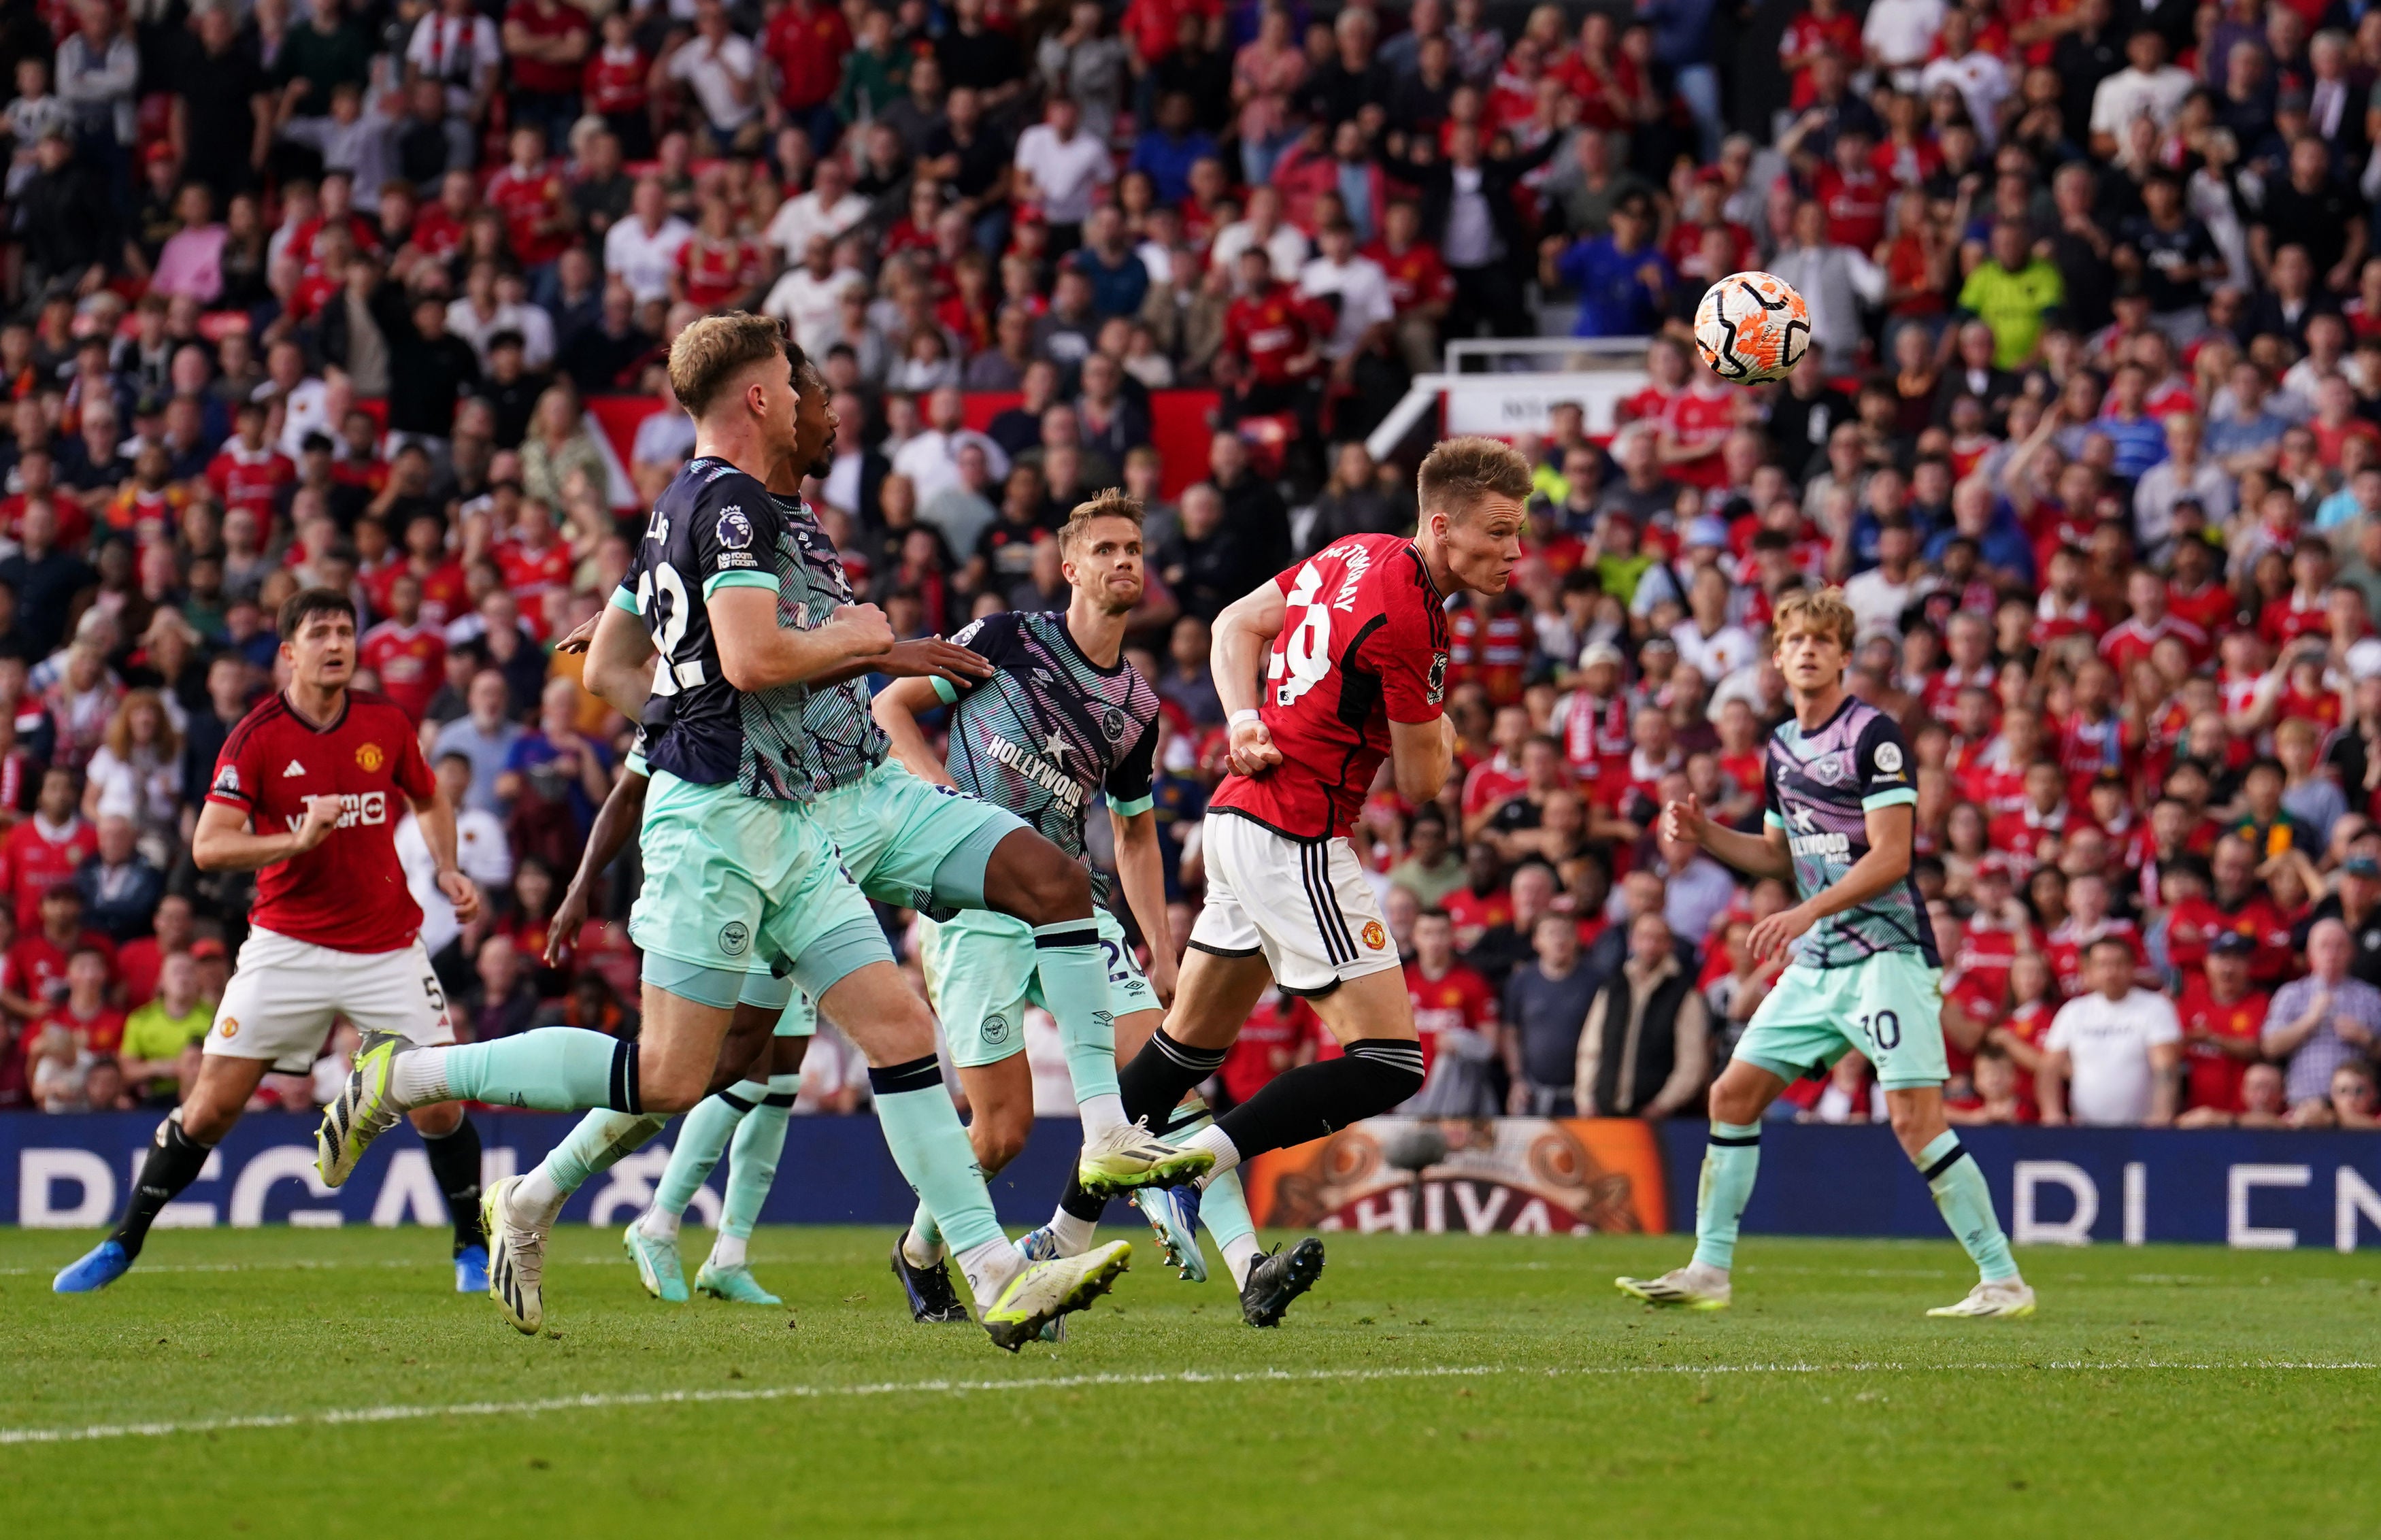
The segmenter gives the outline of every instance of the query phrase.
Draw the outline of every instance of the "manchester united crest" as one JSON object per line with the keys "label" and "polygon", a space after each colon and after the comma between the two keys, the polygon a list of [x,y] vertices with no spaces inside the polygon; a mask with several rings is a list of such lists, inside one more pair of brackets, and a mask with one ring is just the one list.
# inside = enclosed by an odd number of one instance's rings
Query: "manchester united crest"
{"label": "manchester united crest", "polygon": [[359,767],[368,774],[377,773],[386,762],[386,755],[377,743],[366,742],[359,747],[355,755],[355,761]]}

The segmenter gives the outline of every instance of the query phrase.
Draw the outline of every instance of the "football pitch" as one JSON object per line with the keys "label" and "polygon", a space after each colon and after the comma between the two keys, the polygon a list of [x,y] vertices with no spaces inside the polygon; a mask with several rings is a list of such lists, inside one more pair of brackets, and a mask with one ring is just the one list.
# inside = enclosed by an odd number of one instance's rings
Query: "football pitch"
{"label": "football pitch", "polygon": [[[643,1296],[611,1229],[562,1228],[547,1268],[547,1335],[519,1338],[486,1301],[449,1293],[441,1232],[372,1229],[161,1232],[132,1276],[97,1297],[53,1297],[47,1280],[91,1236],[0,1230],[0,1507],[14,1534],[2370,1534],[2381,1489],[2381,1255],[2166,1248],[2021,1251],[2043,1314],[2015,1324],[1927,1320],[1972,1280],[1964,1256],[1944,1244],[1748,1239],[1740,1253],[1735,1310],[1717,1315],[1657,1314],[1619,1299],[1609,1279],[1681,1262],[1681,1238],[1334,1236],[1323,1281],[1275,1332],[1243,1326],[1228,1282],[1178,1283],[1134,1229],[1136,1268],[1057,1345],[1000,1354],[971,1326],[911,1326],[885,1263],[889,1233],[846,1228],[764,1228],[752,1241],[753,1267],[787,1306],[662,1305]],[[708,1237],[687,1232],[690,1270]]]}

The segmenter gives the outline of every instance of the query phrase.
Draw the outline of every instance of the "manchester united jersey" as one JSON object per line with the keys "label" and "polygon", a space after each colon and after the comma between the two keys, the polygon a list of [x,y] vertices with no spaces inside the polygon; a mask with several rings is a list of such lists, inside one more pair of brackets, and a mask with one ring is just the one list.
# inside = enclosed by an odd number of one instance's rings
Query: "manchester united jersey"
{"label": "manchester united jersey", "polygon": [[324,727],[311,726],[277,693],[236,724],[219,756],[207,801],[242,812],[258,835],[279,835],[301,825],[310,797],[336,795],[342,810],[335,829],[311,850],[261,869],[251,923],[290,939],[345,952],[382,954],[409,945],[421,923],[421,911],[410,894],[395,847],[395,826],[410,801],[429,798],[436,788],[411,718],[384,695],[349,690],[338,718]]}
{"label": "manchester united jersey", "polygon": [[1274,580],[1287,600],[1282,629],[1272,644],[1259,712],[1284,762],[1259,777],[1227,776],[1210,806],[1238,814],[1293,838],[1319,839],[1349,832],[1380,764],[1390,752],[1389,723],[1433,724],[1440,718],[1451,641],[1444,598],[1410,540],[1369,533],[1340,540]]}

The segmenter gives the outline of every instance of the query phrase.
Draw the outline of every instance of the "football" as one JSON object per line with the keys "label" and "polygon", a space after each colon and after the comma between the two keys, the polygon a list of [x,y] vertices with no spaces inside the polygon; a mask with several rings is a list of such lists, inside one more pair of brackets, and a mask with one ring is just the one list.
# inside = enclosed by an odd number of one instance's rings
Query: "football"
{"label": "football", "polygon": [[1731,384],[1752,385],[1782,379],[1797,366],[1807,349],[1811,334],[1808,308],[1801,293],[1777,275],[1758,271],[1732,274],[1711,286],[1698,306],[1694,324],[1695,340],[1703,361],[1720,378]]}

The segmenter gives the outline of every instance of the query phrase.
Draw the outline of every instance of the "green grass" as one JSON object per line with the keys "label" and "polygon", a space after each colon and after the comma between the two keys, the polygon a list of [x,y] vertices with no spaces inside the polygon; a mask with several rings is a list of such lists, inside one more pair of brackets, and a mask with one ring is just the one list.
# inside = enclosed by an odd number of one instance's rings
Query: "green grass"
{"label": "green grass", "polygon": [[[1001,1355],[973,1328],[910,1326],[875,1231],[774,1229],[755,1238],[754,1267],[788,1307],[663,1306],[643,1297],[612,1232],[569,1228],[555,1241],[545,1338],[517,1337],[486,1302],[444,1291],[443,1239],[421,1230],[164,1232],[134,1275],[99,1297],[55,1298],[47,1277],[91,1238],[0,1230],[0,1507],[14,1534],[1045,1534],[1459,1536],[1527,1534],[2369,1534],[2381,1481],[2369,1452],[2381,1427],[2381,1369],[2329,1366],[2381,1362],[2381,1257],[2161,1248],[2022,1253],[2044,1313],[2021,1323],[1933,1322],[1922,1311],[1964,1293],[1971,1270],[1951,1244],[1750,1241],[1740,1253],[1736,1309],[1715,1317],[1654,1314],[1618,1299],[1609,1278],[1681,1261],[1680,1239],[1334,1237],[1323,1283],[1277,1332],[1242,1326],[1227,1284],[1179,1285],[1131,1232],[1142,1265],[1059,1346]],[[30,1443],[11,1434],[170,1423],[176,1430]],[[479,1409],[341,1424],[330,1413],[479,1405]],[[521,1404],[585,1395],[604,1402],[541,1412]]]}

